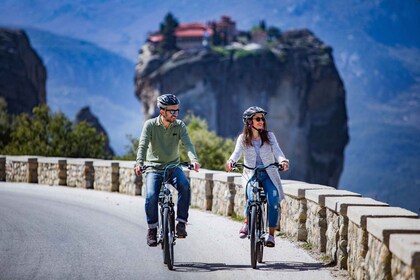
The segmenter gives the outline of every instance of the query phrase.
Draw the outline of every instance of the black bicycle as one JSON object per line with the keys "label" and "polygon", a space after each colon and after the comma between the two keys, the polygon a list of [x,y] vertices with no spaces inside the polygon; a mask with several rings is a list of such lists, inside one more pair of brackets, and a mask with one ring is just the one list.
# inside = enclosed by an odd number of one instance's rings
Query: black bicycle
{"label": "black bicycle", "polygon": [[[174,247],[176,238],[175,229],[175,217],[174,204],[172,200],[172,194],[170,190],[170,185],[167,178],[167,171],[170,169],[175,168],[179,166],[184,166],[191,170],[193,169],[193,165],[186,162],[179,163],[173,164],[168,164],[165,168],[159,169],[155,168],[155,170],[164,170],[163,178],[158,200],[159,206],[159,212],[160,212],[158,224],[158,231],[157,240],[158,244],[161,244],[161,248],[163,253],[163,262],[167,265],[169,270],[173,270],[174,260]],[[144,173],[147,168],[153,168],[153,166],[144,166],[143,171]]]}
{"label": "black bicycle", "polygon": [[262,264],[263,254],[266,238],[268,236],[267,221],[268,217],[267,212],[267,201],[262,184],[258,182],[258,176],[260,172],[268,168],[274,167],[282,169],[281,165],[278,162],[267,165],[259,165],[254,168],[246,166],[245,164],[239,163],[233,164],[233,168],[243,167],[254,171],[254,175],[249,179],[246,185],[245,194],[247,195],[248,188],[251,188],[252,192],[252,199],[247,199],[248,209],[248,239],[250,239],[250,247],[251,265],[254,270],[257,266],[257,262]]}

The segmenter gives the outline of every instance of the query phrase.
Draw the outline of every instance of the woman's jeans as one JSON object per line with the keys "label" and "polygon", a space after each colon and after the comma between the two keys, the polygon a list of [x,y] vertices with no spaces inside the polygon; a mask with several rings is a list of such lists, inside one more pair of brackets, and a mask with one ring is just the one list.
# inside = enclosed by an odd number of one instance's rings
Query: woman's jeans
{"label": "woman's jeans", "polygon": [[[177,212],[177,221],[187,223],[188,219],[188,213],[190,202],[190,185],[184,173],[180,168],[176,167],[167,170],[166,178],[169,178],[168,182],[177,189],[178,193]],[[164,172],[148,172],[146,175],[146,197],[145,208],[148,226],[150,229],[157,228],[158,224],[158,202],[159,194],[162,184]]]}
{"label": "woman's jeans", "polygon": [[[279,197],[277,187],[273,183],[265,170],[258,172],[258,176],[257,181],[262,183],[264,191],[266,195],[268,207],[268,227],[276,227],[277,225],[279,212],[278,207],[279,201]],[[247,187],[247,196],[249,201],[252,201],[252,187]],[[245,217],[248,217],[249,206],[247,202],[245,210]]]}

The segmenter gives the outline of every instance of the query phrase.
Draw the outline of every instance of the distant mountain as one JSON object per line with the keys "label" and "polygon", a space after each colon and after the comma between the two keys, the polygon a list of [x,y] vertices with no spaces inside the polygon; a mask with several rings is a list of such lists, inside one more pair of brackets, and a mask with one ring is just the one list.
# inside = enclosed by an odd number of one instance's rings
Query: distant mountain
{"label": "distant mountain", "polygon": [[34,29],[27,28],[26,31],[34,48],[42,58],[47,69],[47,104],[55,111],[61,111],[74,120],[77,112],[83,107],[89,106],[92,112],[99,118],[110,138],[110,144],[117,154],[123,154],[125,145],[129,145],[126,135],[131,133],[134,137],[139,135],[142,119],[140,104],[134,94],[134,63],[118,55],[87,42]]}

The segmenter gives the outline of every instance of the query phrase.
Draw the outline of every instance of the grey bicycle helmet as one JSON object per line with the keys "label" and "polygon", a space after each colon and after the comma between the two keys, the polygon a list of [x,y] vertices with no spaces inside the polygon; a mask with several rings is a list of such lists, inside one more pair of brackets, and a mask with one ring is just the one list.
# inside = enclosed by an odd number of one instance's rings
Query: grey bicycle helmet
{"label": "grey bicycle helmet", "polygon": [[268,113],[265,110],[257,106],[252,106],[245,110],[243,114],[243,122],[246,123],[246,121],[254,116],[255,114],[260,113],[262,113],[264,116]]}
{"label": "grey bicycle helmet", "polygon": [[179,105],[180,103],[179,99],[174,95],[172,94],[166,94],[159,96],[157,99],[157,106],[160,108],[167,108],[168,106]]}

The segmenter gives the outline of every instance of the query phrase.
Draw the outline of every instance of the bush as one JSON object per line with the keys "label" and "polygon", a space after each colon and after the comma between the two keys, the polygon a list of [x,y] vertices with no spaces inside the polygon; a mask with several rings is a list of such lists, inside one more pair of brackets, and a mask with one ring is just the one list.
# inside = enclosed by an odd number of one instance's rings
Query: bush
{"label": "bush", "polygon": [[[231,139],[224,139],[216,135],[215,133],[208,130],[208,126],[205,120],[192,116],[188,116],[185,120],[188,125],[187,127],[191,140],[195,147],[198,158],[202,168],[214,170],[224,170],[224,166],[231,153],[233,152],[234,146],[234,141]],[[181,161],[188,161],[186,150],[182,146],[181,150]]]}
{"label": "bush", "polygon": [[62,113],[52,113],[47,105],[41,105],[33,109],[33,116],[23,113],[18,116],[8,136],[9,140],[7,144],[0,148],[1,153],[12,155],[29,155],[67,157],[78,157],[105,158],[106,154],[104,149],[105,135],[97,133],[95,128],[85,122],[75,125]]}

